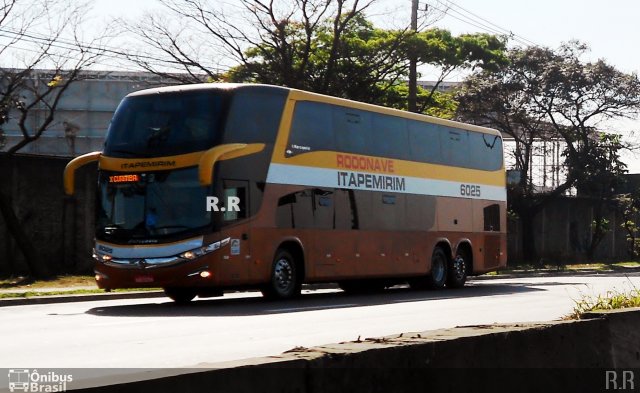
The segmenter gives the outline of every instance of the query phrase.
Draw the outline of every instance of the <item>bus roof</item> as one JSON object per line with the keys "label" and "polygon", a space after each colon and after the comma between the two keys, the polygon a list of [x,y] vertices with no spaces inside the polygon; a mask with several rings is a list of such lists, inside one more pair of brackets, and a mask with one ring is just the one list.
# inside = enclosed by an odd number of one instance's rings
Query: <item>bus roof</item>
{"label": "bus roof", "polygon": [[501,136],[500,132],[494,129],[435,117],[361,102],[292,88],[263,84],[239,83],[201,83],[199,84],[179,85],[146,89],[134,92],[127,95],[127,97],[191,91],[210,90],[223,90],[227,91],[238,90],[248,90],[266,92],[270,92],[280,94],[291,94],[291,98],[299,100],[307,100],[330,104],[341,105],[358,109],[391,115],[421,121],[488,134]]}

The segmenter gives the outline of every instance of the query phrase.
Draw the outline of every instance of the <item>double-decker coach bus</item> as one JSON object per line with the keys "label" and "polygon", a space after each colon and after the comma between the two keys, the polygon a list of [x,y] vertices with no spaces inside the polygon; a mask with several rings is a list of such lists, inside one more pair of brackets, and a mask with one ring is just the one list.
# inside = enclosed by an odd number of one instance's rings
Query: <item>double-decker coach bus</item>
{"label": "double-decker coach bus", "polygon": [[288,298],[300,293],[302,283],[336,282],[346,291],[380,289],[397,282],[409,282],[413,287],[463,287],[468,275],[482,274],[506,265],[506,189],[501,135],[494,130],[283,87],[246,84],[203,84],[150,89],[129,94],[121,102],[110,125],[103,151],[83,155],[71,161],[65,171],[65,193],[73,194],[75,169],[95,160],[99,166],[94,260],[97,284],[100,288],[161,287],[174,301],[187,302],[194,298],[220,295],[224,289],[259,288],[267,298]]}

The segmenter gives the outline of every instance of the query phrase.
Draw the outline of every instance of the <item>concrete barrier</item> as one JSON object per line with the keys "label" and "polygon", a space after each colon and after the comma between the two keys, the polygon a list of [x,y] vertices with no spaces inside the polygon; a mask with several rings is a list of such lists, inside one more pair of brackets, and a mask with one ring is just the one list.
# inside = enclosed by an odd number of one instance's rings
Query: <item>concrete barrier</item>
{"label": "concrete barrier", "polygon": [[236,393],[281,392],[313,393],[320,392],[470,392],[499,391],[522,392],[599,392],[623,387],[613,377],[624,368],[638,379],[633,388],[640,390],[640,308],[628,310],[588,314],[584,320],[527,324],[471,326],[416,333],[410,333],[310,348],[297,348],[277,356],[211,365],[197,369],[149,371],[74,382],[71,388],[89,392],[232,392]]}

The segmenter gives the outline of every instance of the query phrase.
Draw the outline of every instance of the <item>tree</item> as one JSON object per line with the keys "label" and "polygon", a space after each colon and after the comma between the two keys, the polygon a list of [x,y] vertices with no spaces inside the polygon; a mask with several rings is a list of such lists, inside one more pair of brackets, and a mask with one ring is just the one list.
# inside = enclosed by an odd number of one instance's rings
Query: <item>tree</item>
{"label": "tree", "polygon": [[409,40],[410,50],[417,54],[418,65],[426,65],[435,66],[439,71],[439,75],[429,91],[424,92],[418,111],[423,112],[431,107],[439,108],[438,95],[438,89],[444,80],[448,78],[453,72],[465,69],[477,69],[489,72],[497,71],[500,67],[505,65],[508,61],[505,53],[506,49],[506,38],[485,33],[465,34],[454,36],[446,29],[433,28],[417,34]]}
{"label": "tree", "polygon": [[593,216],[591,227],[591,235],[587,251],[587,259],[593,259],[596,249],[607,233],[611,230],[609,221],[604,215],[605,206],[617,207],[616,191],[624,181],[624,176],[627,172],[626,165],[620,160],[620,152],[626,146],[622,143],[620,135],[603,133],[595,133],[589,155],[585,157],[581,163],[572,167],[582,166],[581,175],[576,177],[575,185],[578,195],[583,195],[592,198]]}
{"label": "tree", "polygon": [[[326,73],[330,74],[338,61],[338,48],[341,36],[352,19],[369,7],[374,0],[294,0],[282,2],[255,0],[241,0],[239,9],[226,9],[220,4],[197,0],[161,0],[169,16],[158,14],[149,14],[139,23],[122,22],[123,26],[144,42],[146,46],[164,55],[167,62],[157,65],[137,55],[130,58],[146,70],[168,78],[179,78],[180,82],[201,82],[205,79],[217,80],[221,72],[219,63],[215,64],[202,60],[208,57],[248,66],[253,62],[248,57],[261,56],[274,64],[274,69],[282,78],[281,85],[296,87],[295,81],[300,81],[307,71],[310,57],[314,54],[315,37],[321,24],[330,21],[330,31]],[[181,77],[166,71],[168,61],[175,69],[182,69],[187,77]],[[254,48],[251,56],[245,52],[250,48]]]}
{"label": "tree", "polygon": [[[561,46],[558,50],[538,47],[516,48],[508,52],[509,63],[494,72],[486,71],[477,72],[468,79],[458,97],[460,102],[458,115],[460,119],[495,128],[514,140],[515,147],[513,152],[516,169],[520,170],[520,181],[510,194],[510,207],[517,215],[521,221],[525,257],[535,259],[535,245],[532,230],[533,219],[543,206],[574,187],[583,188],[593,180],[593,174],[619,174],[624,170],[619,161],[618,152],[623,146],[618,137],[603,137],[603,131],[611,132],[606,123],[613,119],[636,116],[640,107],[640,82],[636,74],[625,74],[604,61],[586,62],[580,60],[588,48],[576,41]],[[547,140],[561,141],[566,148],[563,154],[567,177],[554,189],[541,193],[536,192],[529,174],[529,165],[535,144]]]}
{"label": "tree", "polygon": [[618,195],[616,198],[618,211],[623,219],[620,227],[624,229],[626,233],[627,249],[629,256],[636,259],[640,256],[640,227],[638,224],[638,220],[640,216],[640,193],[637,189],[632,192]]}
{"label": "tree", "polygon": [[[132,55],[131,59],[150,72],[185,83],[224,80],[236,82],[257,82],[291,87],[403,109],[407,108],[406,78],[408,74],[410,53],[417,53],[418,64],[430,64],[441,69],[440,78],[431,91],[420,90],[420,111],[451,118],[455,104],[451,96],[437,91],[441,82],[455,70],[478,67],[488,69],[504,62],[505,39],[485,34],[467,34],[456,37],[446,30],[432,29],[417,33],[407,28],[385,29],[374,26],[364,15],[374,0],[294,0],[279,2],[266,2],[258,0],[241,0],[242,11],[232,14],[205,2],[194,0],[162,0],[169,15],[148,15],[139,23],[123,23],[126,29],[142,40],[148,48],[165,55],[166,59],[162,65],[143,56]],[[201,60],[206,57],[229,58],[232,64],[225,70]],[[180,75],[167,71],[179,68],[186,72]],[[193,43],[196,36],[199,44],[196,48]]]}
{"label": "tree", "polygon": [[[294,49],[294,57],[286,62],[294,65],[294,74],[288,73],[274,50],[251,47],[246,52],[247,62],[231,69],[229,75],[231,81],[254,82],[289,86],[321,93],[373,103],[381,103],[387,91],[403,84],[407,69],[405,39],[407,32],[378,29],[361,14],[355,14],[341,30],[340,37],[336,43],[333,23],[330,19],[317,26],[312,42],[312,47],[308,57],[298,57],[298,55],[306,56],[306,50],[301,48]],[[300,27],[291,29],[292,36],[301,34]]]}
{"label": "tree", "polygon": [[[9,121],[14,121],[21,133],[22,139],[7,148],[0,155],[9,158],[26,146],[40,138],[52,123],[59,103],[69,86],[80,78],[82,69],[94,63],[101,54],[100,49],[95,49],[97,40],[87,44],[80,42],[81,37],[78,28],[85,11],[85,6],[61,2],[51,4],[45,0],[38,2],[29,2],[21,0],[3,0],[0,10],[0,29],[4,38],[0,43],[0,52],[3,56],[3,61],[12,58],[19,67],[0,69],[0,135]],[[10,233],[24,257],[31,275],[38,277],[46,276],[49,272],[45,264],[38,257],[37,252],[14,211],[10,195],[4,190],[0,190],[0,212]],[[37,119],[30,115],[38,113]]]}

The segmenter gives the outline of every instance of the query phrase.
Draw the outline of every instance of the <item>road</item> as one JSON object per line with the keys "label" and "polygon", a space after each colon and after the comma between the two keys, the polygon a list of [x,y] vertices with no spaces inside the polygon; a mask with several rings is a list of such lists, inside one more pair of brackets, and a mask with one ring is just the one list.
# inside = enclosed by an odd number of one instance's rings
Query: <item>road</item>
{"label": "road", "polygon": [[558,319],[570,313],[576,300],[583,294],[593,295],[612,290],[627,290],[634,286],[640,289],[640,273],[626,277],[622,275],[476,279],[460,290],[416,291],[401,288],[374,295],[348,295],[336,290],[309,290],[301,299],[281,302],[267,302],[256,293],[227,294],[222,298],[198,300],[187,306],[177,306],[166,298],[100,301],[5,307],[0,308],[2,347],[0,354],[0,368],[145,367],[188,367],[253,357],[274,355],[298,346],[306,347],[370,337],[467,325],[542,321]]}

